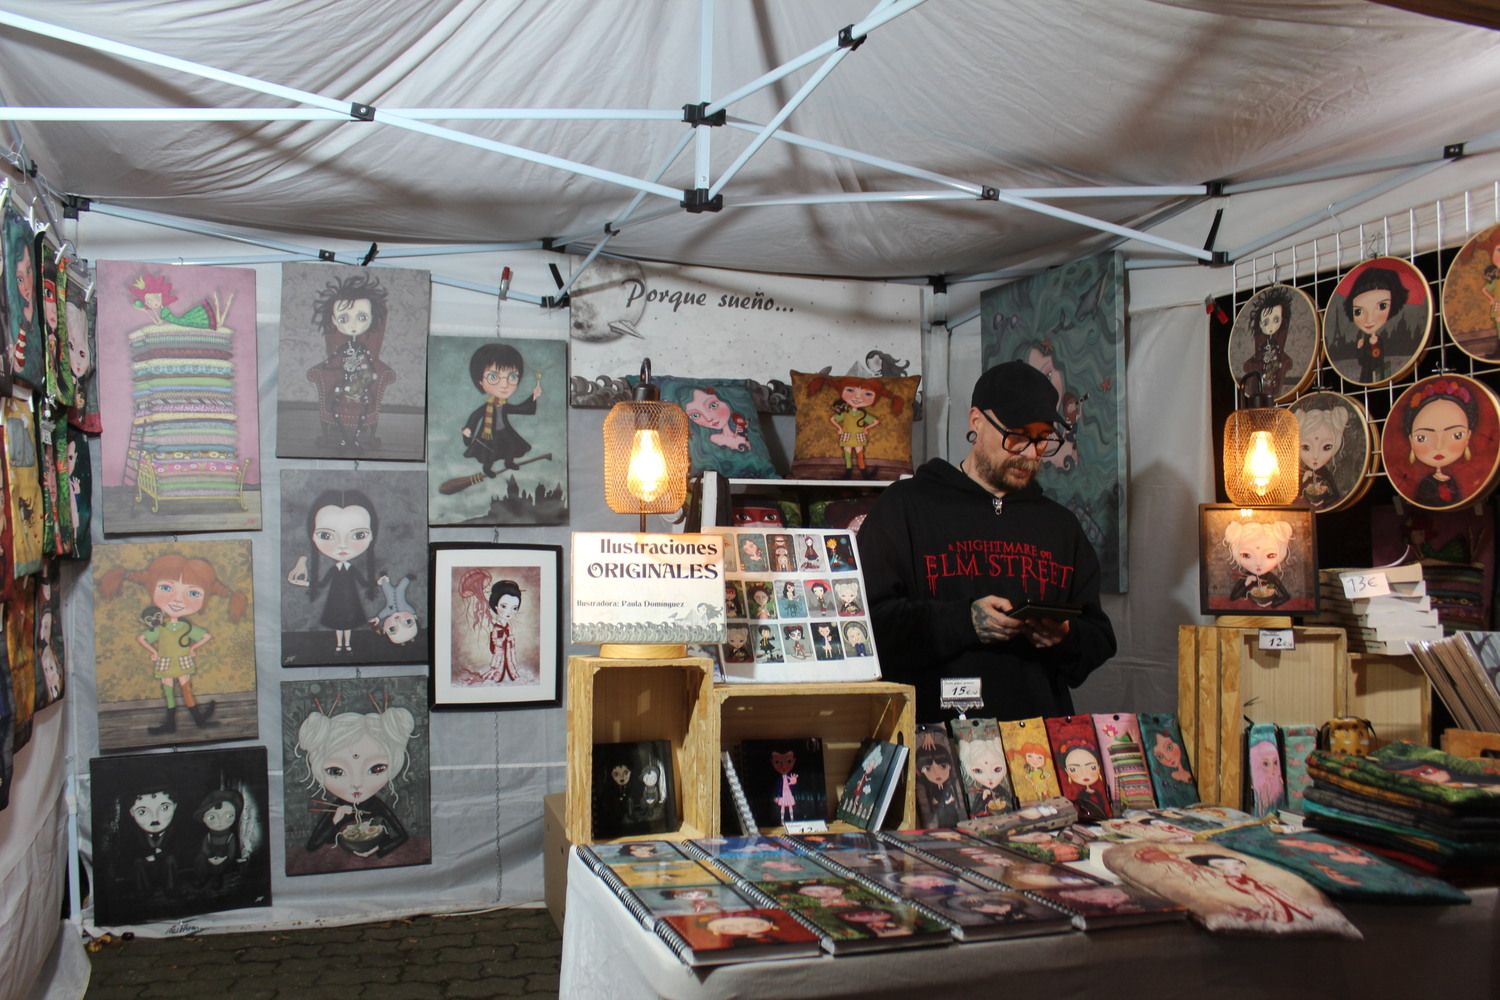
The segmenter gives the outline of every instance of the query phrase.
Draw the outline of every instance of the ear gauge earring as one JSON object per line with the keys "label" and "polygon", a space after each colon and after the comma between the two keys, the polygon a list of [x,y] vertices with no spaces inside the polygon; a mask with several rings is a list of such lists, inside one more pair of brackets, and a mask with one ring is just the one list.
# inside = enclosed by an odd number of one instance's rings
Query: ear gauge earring
{"label": "ear gauge earring", "polygon": [[966,434],[966,440],[970,443],[974,443],[977,439],[977,433],[973,430],[969,430]]}
{"label": "ear gauge earring", "polygon": [[1472,457],[1471,452],[1471,448],[1467,445],[1463,456],[1465,461],[1469,461]]}
{"label": "ear gauge earring", "polygon": [[1416,460],[1415,458],[1414,451],[1409,451],[1409,456],[1408,458],[1409,464],[1416,464]]}

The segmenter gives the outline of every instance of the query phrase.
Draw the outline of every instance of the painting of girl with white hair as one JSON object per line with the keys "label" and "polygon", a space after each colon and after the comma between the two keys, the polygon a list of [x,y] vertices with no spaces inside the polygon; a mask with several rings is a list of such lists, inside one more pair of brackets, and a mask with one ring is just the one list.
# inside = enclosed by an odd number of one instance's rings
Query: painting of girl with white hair
{"label": "painting of girl with white hair", "polygon": [[1244,613],[1295,615],[1314,614],[1318,609],[1317,553],[1313,510],[1304,506],[1243,508],[1230,504],[1200,504],[1200,606],[1204,615]]}
{"label": "painting of girl with white hair", "polygon": [[426,683],[423,677],[375,678],[282,683],[284,781],[287,873],[291,876],[431,863],[430,754]]}
{"label": "painting of girl with white hair", "polygon": [[1290,408],[1297,418],[1300,438],[1299,483],[1300,499],[1316,512],[1325,513],[1348,507],[1360,499],[1368,487],[1366,472],[1371,462],[1372,438],[1366,413],[1362,405],[1349,397],[1334,392],[1314,392],[1299,398]]}

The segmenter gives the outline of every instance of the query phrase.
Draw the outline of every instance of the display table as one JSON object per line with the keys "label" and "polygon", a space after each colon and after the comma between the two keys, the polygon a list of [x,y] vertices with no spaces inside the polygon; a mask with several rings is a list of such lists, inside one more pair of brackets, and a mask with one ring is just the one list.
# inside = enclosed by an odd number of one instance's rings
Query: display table
{"label": "display table", "polygon": [[1366,937],[1362,943],[1310,938],[1270,940],[1213,936],[1187,923],[982,943],[887,951],[858,956],[730,965],[697,972],[680,962],[656,936],[647,932],[573,852],[569,859],[560,995],[566,998],[837,998],[971,997],[978,985],[986,996],[1002,986],[1006,995],[1039,996],[1107,995],[1111,998],[1219,1000],[1226,997],[1362,998],[1438,996],[1446,998],[1500,996],[1500,895],[1495,888],[1472,890],[1469,906],[1341,906]]}

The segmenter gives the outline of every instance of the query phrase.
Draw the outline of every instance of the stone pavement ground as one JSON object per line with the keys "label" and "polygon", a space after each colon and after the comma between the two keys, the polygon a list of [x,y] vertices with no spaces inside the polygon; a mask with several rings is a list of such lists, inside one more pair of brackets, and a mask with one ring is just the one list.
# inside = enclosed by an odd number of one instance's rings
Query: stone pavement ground
{"label": "stone pavement ground", "polygon": [[175,1000],[179,998],[221,998],[225,1000],[302,1000],[325,997],[341,1000],[444,1000],[481,997],[552,998],[558,995],[562,939],[545,909],[516,908],[469,916],[422,917],[376,924],[241,934],[211,934],[180,938],[116,940],[90,955],[92,974],[85,1000]]}

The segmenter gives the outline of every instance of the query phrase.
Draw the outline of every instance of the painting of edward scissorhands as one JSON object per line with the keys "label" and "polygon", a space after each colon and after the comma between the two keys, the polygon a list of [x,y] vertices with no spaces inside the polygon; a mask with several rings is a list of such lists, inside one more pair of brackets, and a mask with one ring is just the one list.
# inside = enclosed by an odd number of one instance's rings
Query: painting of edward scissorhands
{"label": "painting of edward scissorhands", "polygon": [[176,919],[224,910],[271,905],[267,754],[264,747],[243,748],[97,758],[91,761],[94,912],[95,923],[110,926]]}
{"label": "painting of edward scissorhands", "polygon": [[431,864],[430,757],[427,680],[425,676],[283,682],[282,687],[282,739],[286,873],[290,876]]}
{"label": "painting of edward scissorhands", "polygon": [[431,280],[429,272],[410,269],[371,268],[320,263],[283,264],[279,349],[277,456],[290,457],[421,461],[424,457],[423,410],[426,380],[426,351],[430,320]]}
{"label": "painting of edward scissorhands", "polygon": [[429,348],[428,443],[429,484],[428,518],[433,525],[546,525],[567,523],[569,507],[567,468],[567,342],[558,340],[501,338],[432,337]]}
{"label": "painting of edward scissorhands", "polygon": [[96,546],[93,553],[94,633],[99,742],[102,751],[255,738],[258,734],[255,644],[250,541],[118,543]]}
{"label": "painting of edward scissorhands", "polygon": [[1046,374],[1059,393],[1058,416],[1063,445],[1055,454],[1042,459],[1037,479],[1047,496],[1065,506],[1076,515],[1100,559],[1102,590],[1123,593],[1127,588],[1126,513],[1124,265],[1118,254],[1105,254],[1077,261],[981,294],[983,368],[1019,358]]}

